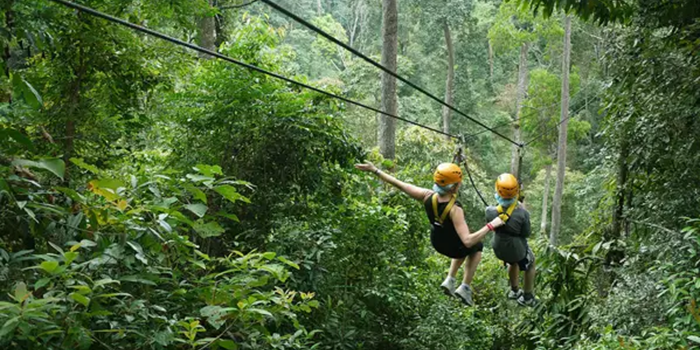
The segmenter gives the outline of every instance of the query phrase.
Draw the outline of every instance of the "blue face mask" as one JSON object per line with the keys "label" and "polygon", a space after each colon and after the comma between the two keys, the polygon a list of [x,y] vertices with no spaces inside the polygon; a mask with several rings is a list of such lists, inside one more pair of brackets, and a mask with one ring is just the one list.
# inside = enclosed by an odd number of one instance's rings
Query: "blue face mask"
{"label": "blue face mask", "polygon": [[503,199],[497,192],[494,196],[498,203],[500,205],[503,207],[508,207],[513,204],[516,200],[516,198],[508,199]]}
{"label": "blue face mask", "polygon": [[448,193],[455,185],[456,184],[452,184],[444,186],[440,186],[436,184],[434,184],[433,187],[433,191],[438,193],[440,195],[444,195]]}

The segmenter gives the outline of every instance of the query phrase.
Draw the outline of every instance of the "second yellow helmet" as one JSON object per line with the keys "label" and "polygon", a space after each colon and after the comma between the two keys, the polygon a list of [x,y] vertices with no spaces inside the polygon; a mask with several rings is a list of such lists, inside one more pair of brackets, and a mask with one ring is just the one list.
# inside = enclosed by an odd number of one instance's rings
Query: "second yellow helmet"
{"label": "second yellow helmet", "polygon": [[509,199],[514,198],[518,195],[519,189],[519,184],[516,177],[513,174],[505,173],[500,175],[497,179],[495,183],[495,189],[497,193],[501,198],[505,199]]}

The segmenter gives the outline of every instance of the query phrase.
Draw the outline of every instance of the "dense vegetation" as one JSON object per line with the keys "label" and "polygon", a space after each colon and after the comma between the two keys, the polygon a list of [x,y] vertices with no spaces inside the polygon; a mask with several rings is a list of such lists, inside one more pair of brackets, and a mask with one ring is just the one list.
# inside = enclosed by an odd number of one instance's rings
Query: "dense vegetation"
{"label": "dense vegetation", "polygon": [[[448,259],[431,250],[425,216],[417,202],[352,167],[367,158],[402,179],[428,188],[435,165],[451,159],[458,144],[428,130],[397,123],[395,158],[385,160],[377,147],[377,129],[382,122],[375,113],[167,43],[46,0],[3,0],[0,10],[0,319],[1,349],[556,349],[688,349],[700,347],[700,118],[700,6],[693,0],[635,0],[601,1],[399,0],[398,5],[398,72],[419,86],[451,101],[458,109],[507,135],[519,134],[527,142],[520,172],[535,234],[530,241],[538,260],[537,309],[523,308],[505,299],[508,275],[487,246],[473,285],[476,307],[469,308],[441,294],[437,287],[448,268]],[[232,0],[79,0],[84,5],[375,107],[381,106],[382,78],[375,68],[259,2]],[[477,186],[490,202],[494,176],[511,169],[512,145],[431,100],[400,82],[396,94],[400,116],[437,128],[448,126],[451,133],[466,135],[467,157]],[[281,5],[379,62],[382,51],[382,3],[374,0],[278,0]],[[556,164],[561,95],[570,96],[565,177],[561,207],[561,229],[552,236],[549,222]],[[473,188],[464,185],[460,196],[471,228],[483,226],[483,206]],[[566,12],[571,19],[571,74],[563,72]]]}

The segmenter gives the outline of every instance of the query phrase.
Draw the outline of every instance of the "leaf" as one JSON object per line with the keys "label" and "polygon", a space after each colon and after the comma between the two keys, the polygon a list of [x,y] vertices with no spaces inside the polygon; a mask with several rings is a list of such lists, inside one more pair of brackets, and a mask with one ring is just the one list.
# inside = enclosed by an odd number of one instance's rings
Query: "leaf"
{"label": "leaf", "polygon": [[114,201],[120,198],[118,194],[118,189],[125,188],[125,184],[121,181],[117,179],[101,179],[90,181],[88,185],[88,189],[94,193],[104,197],[110,201]]}
{"label": "leaf", "polygon": [[200,218],[202,218],[206,213],[208,209],[209,208],[205,205],[200,203],[195,203],[197,204],[191,204],[185,205],[186,210],[187,209],[196,215]]}
{"label": "leaf", "polygon": [[212,237],[217,237],[221,235],[225,231],[216,221],[212,221],[205,224],[199,222],[195,223],[193,227],[196,232],[203,238]]}
{"label": "leaf", "polygon": [[688,336],[687,339],[696,343],[700,344],[700,337],[692,335],[690,336]]}
{"label": "leaf", "polygon": [[85,201],[85,197],[80,194],[76,191],[72,189],[63,187],[56,187],[55,189],[60,192],[64,194],[68,197],[74,201],[80,203],[84,203]]}
{"label": "leaf", "polygon": [[26,136],[24,134],[17,130],[10,128],[9,129],[5,129],[3,130],[6,134],[17,142],[23,145],[28,149],[32,151],[36,150],[35,149],[33,142]]}
{"label": "leaf", "polygon": [[216,179],[215,178],[206,176],[192,174],[188,174],[185,176],[191,180],[191,181],[196,183],[201,182],[212,182]]}
{"label": "leaf", "polygon": [[31,106],[36,109],[41,109],[43,103],[42,99],[40,95],[33,86],[26,81],[27,80],[21,79],[24,84],[23,91],[23,96],[25,100]]}
{"label": "leaf", "polygon": [[122,199],[116,203],[117,210],[118,208],[120,212],[122,212],[126,209],[128,205],[127,201]]}
{"label": "leaf", "polygon": [[39,279],[36,283],[35,281],[34,288],[35,290],[39,289],[47,285],[50,281],[50,279],[48,278],[41,278],[43,279]]}
{"label": "leaf", "polygon": [[86,247],[84,248],[93,247],[97,245],[98,244],[90,240],[84,239],[80,241],[81,248],[82,247]]}
{"label": "leaf", "polygon": [[217,165],[212,166],[208,165],[201,164],[197,164],[193,169],[204,175],[209,177],[213,177],[216,175],[223,175],[223,173],[221,167]]}
{"label": "leaf", "polygon": [[208,203],[206,194],[203,191],[191,184],[188,183],[184,185],[185,190],[192,194],[194,198],[199,200],[205,203],[206,204]]}
{"label": "leaf", "polygon": [[254,308],[250,308],[245,311],[257,313],[271,318],[274,319],[276,318],[269,312],[269,311],[261,309]]}
{"label": "leaf", "polygon": [[234,214],[230,214],[222,212],[219,212],[215,215],[222,217],[227,218],[236,222],[240,222],[239,218]]}
{"label": "leaf", "polygon": [[36,161],[21,159],[17,159],[12,162],[13,165],[17,165],[21,166],[34,168],[47,170],[62,179],[63,179],[65,172],[65,164],[62,159],[54,158],[47,158]]}
{"label": "leaf", "polygon": [[16,316],[16,317],[10,319],[6,321],[0,330],[0,339],[13,332],[16,328],[19,322],[20,316]]}
{"label": "leaf", "polygon": [[298,270],[300,269],[299,265],[293,262],[282,256],[279,256],[277,259],[286,264]]}
{"label": "leaf", "polygon": [[250,203],[250,200],[238,193],[236,189],[232,186],[228,185],[219,186],[214,189],[215,191],[233,203],[235,203],[238,201],[242,201],[246,203]]}
{"label": "leaf", "polygon": [[115,280],[111,278],[105,278],[97,281],[96,280],[93,286],[93,289],[97,289],[98,287],[102,287],[109,284],[120,284],[120,281]]}
{"label": "leaf", "polygon": [[40,268],[49,273],[52,274],[55,272],[59,265],[60,264],[56,261],[45,261],[40,264]]}
{"label": "leaf", "polygon": [[18,302],[23,302],[29,295],[30,294],[27,289],[27,285],[23,282],[19,282],[16,286],[14,292],[14,299]]}
{"label": "leaf", "polygon": [[86,307],[88,307],[88,306],[90,302],[90,298],[78,293],[72,293],[68,295],[71,299],[77,302]]}
{"label": "leaf", "polygon": [[125,282],[130,282],[139,283],[152,286],[156,286],[157,285],[155,282],[136,276],[131,275],[133,276],[125,276],[121,278],[120,277],[120,281]]}
{"label": "leaf", "polygon": [[99,175],[101,172],[97,167],[84,162],[82,158],[69,158],[70,162],[71,162],[80,168],[88,171],[91,172],[96,175]]}
{"label": "leaf", "polygon": [[226,339],[218,339],[216,343],[218,346],[227,350],[234,350],[238,349],[238,346],[234,341]]}
{"label": "leaf", "polygon": [[79,253],[74,251],[71,251],[64,254],[65,264],[65,265],[69,265],[78,257]]}

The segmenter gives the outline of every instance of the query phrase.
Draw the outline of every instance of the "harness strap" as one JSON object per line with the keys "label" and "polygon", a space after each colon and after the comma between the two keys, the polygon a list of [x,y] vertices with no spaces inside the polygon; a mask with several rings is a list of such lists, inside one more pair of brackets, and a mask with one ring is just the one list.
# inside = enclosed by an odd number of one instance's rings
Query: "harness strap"
{"label": "harness strap", "polygon": [[506,212],[504,213],[503,207],[500,205],[497,206],[497,211],[499,215],[498,215],[504,223],[508,220],[517,206],[518,202],[516,199],[508,208]]}
{"label": "harness strap", "polygon": [[447,217],[447,216],[454,205],[456,201],[456,197],[454,194],[451,199],[443,211],[439,216],[438,211],[438,201],[437,203],[438,196],[436,192],[432,197],[432,204],[434,216],[436,221],[440,224],[442,224]]}

